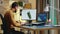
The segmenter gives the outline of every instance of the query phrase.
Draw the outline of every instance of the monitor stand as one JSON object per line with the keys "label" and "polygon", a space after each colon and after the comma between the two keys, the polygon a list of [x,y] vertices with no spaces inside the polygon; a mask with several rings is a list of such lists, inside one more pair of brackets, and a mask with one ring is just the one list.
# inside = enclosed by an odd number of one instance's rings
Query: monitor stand
{"label": "monitor stand", "polygon": [[31,25],[32,27],[32,20],[27,20],[30,27]]}

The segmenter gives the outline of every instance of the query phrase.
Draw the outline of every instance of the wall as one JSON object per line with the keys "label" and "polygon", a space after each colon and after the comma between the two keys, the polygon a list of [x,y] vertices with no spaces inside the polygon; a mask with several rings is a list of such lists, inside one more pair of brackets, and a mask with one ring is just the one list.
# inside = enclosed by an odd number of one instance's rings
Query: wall
{"label": "wall", "polygon": [[[9,1],[7,1],[3,0],[3,3],[0,7],[0,14],[4,15],[7,9],[8,9]],[[0,25],[2,23],[0,19]]]}
{"label": "wall", "polygon": [[35,9],[36,7],[36,0],[29,0],[29,4],[30,2],[32,4],[32,8]]}

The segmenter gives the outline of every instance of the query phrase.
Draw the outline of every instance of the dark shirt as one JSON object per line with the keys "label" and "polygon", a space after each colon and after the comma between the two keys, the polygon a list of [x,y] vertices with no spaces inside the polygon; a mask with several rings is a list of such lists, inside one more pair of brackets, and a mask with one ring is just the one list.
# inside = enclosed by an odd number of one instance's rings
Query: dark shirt
{"label": "dark shirt", "polygon": [[9,12],[7,12],[6,14],[5,12],[4,19],[5,21],[4,25],[8,30],[12,28],[10,28],[12,23],[11,17]]}

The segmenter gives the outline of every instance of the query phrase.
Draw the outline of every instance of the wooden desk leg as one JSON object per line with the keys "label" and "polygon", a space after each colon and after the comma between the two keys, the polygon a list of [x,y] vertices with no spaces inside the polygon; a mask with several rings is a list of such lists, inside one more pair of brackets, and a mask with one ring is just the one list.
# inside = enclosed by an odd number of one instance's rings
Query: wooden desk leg
{"label": "wooden desk leg", "polygon": [[58,29],[52,29],[51,31],[50,29],[50,34],[58,34]]}
{"label": "wooden desk leg", "polygon": [[54,34],[58,34],[58,29],[56,30],[54,30]]}
{"label": "wooden desk leg", "polygon": [[34,31],[31,31],[31,34],[34,34]]}
{"label": "wooden desk leg", "polygon": [[41,29],[40,34],[44,34],[44,30],[42,30]]}
{"label": "wooden desk leg", "polygon": [[37,30],[34,32],[37,34],[39,34],[39,31]]}

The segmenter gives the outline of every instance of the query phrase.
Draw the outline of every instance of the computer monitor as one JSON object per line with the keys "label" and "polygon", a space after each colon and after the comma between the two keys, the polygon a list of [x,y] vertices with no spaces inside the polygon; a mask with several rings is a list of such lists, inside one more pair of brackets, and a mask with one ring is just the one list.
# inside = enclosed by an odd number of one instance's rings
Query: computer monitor
{"label": "computer monitor", "polygon": [[22,20],[36,20],[36,9],[23,9],[22,12]]}
{"label": "computer monitor", "polygon": [[47,14],[45,13],[40,13],[39,15],[38,13],[37,21],[40,22],[46,22],[47,18]]}

